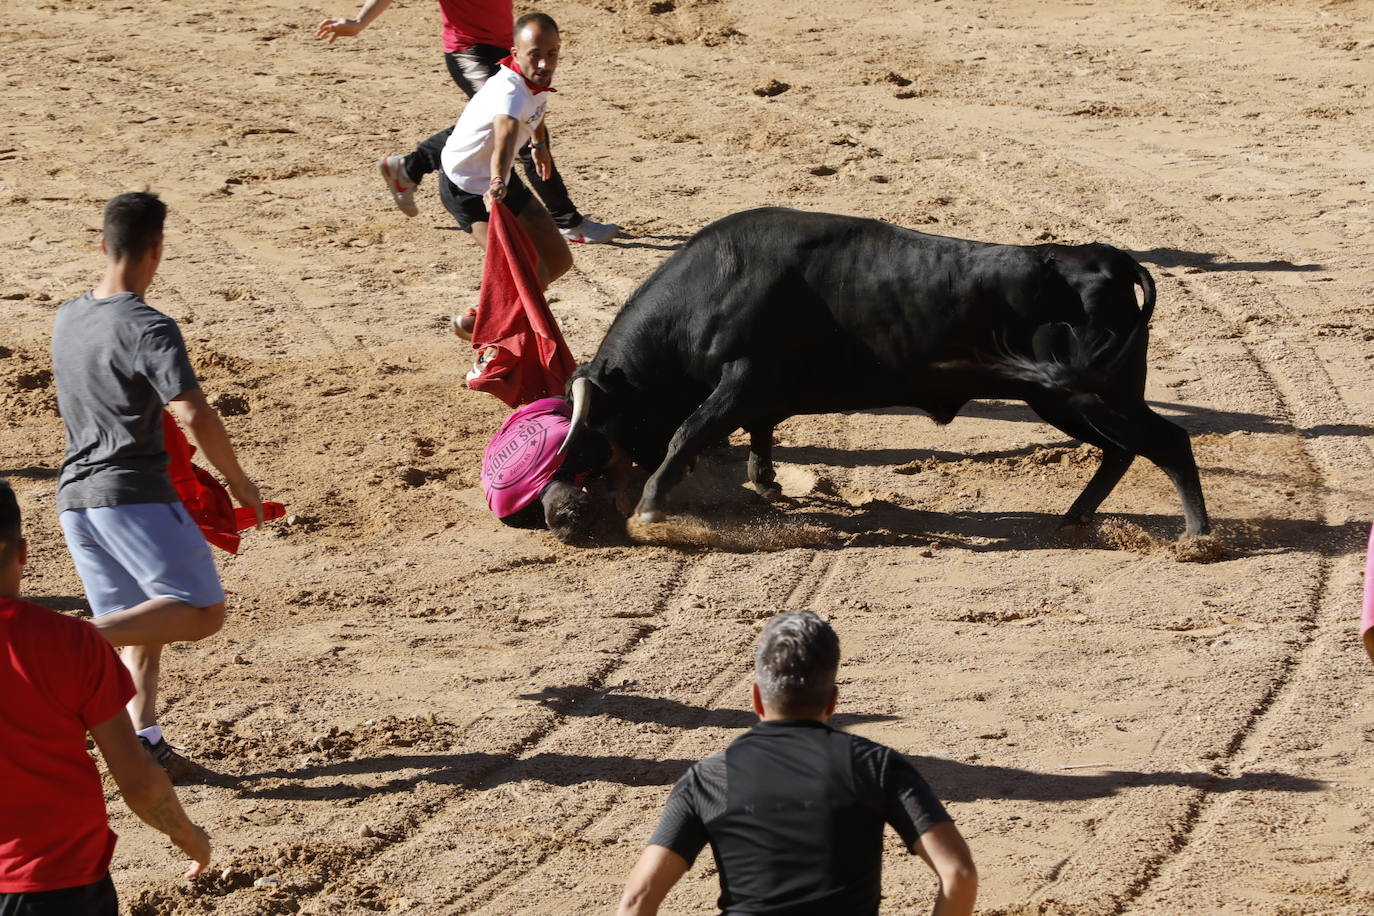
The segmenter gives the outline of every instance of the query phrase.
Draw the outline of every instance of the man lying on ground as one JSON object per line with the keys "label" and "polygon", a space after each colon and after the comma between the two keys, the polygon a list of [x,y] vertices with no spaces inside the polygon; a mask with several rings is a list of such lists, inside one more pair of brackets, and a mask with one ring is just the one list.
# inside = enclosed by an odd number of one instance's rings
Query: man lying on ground
{"label": "man lying on ground", "polygon": [[521,528],[548,528],[562,543],[575,543],[585,540],[598,522],[598,501],[585,488],[591,478],[605,473],[614,491],[617,508],[625,516],[634,503],[630,487],[631,464],[627,456],[604,438],[591,434],[580,436],[562,451],[570,424],[571,405],[565,397],[541,398],[512,412],[487,447],[482,463],[481,482],[489,507],[505,525]]}
{"label": "man lying on ground", "polygon": [[1374,528],[1372,526],[1367,551],[1363,607],[1360,628],[1361,638],[1367,653],[1374,662]]}
{"label": "man lying on ground", "polygon": [[839,641],[832,628],[812,612],[779,613],[766,624],[756,652],[753,706],[761,721],[722,752],[696,764],[674,785],[664,816],[629,879],[619,906],[619,916],[651,916],[709,841],[716,859],[721,887],[718,905],[724,913],[817,916],[876,914],[880,906],[883,823],[892,824],[909,850],[929,863],[940,881],[935,916],[963,916],[972,912],[978,883],[971,854],[957,828],[914,767],[899,752],[826,725],[836,706]]}
{"label": "man lying on ground", "polygon": [[117,916],[118,902],[108,869],[117,836],[109,828],[100,776],[85,743],[89,731],[128,807],[149,825],[165,833],[193,862],[186,877],[201,873],[211,858],[208,835],[186,817],[168,778],[143,749],[125,706],[135,694],[131,677],[107,642],[87,623],[18,599],[27,550],[17,501],[9,485],[0,480],[0,699],[0,907],[3,916]]}

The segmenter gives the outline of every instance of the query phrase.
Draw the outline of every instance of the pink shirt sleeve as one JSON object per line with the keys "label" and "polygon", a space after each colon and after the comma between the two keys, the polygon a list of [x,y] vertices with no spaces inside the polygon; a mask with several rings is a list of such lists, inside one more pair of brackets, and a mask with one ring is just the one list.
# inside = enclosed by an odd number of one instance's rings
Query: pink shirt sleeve
{"label": "pink shirt sleeve", "polygon": [[1367,555],[1364,589],[1363,609],[1360,628],[1361,638],[1374,661],[1374,642],[1371,638],[1374,627],[1374,527],[1371,532]]}

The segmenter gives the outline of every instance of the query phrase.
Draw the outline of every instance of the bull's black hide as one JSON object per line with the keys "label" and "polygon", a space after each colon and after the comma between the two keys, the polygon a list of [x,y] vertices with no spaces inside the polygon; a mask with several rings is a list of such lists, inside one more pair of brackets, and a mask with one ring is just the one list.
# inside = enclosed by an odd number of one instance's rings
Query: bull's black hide
{"label": "bull's black hide", "polygon": [[901,405],[918,407],[945,424],[972,398],[1022,399],[1048,423],[1103,450],[1102,464],[1066,515],[1081,522],[1106,498],[1138,454],[1165,470],[1181,495],[1188,534],[1205,533],[1208,522],[1197,469],[1185,430],[1155,414],[1144,401],[1148,328],[1156,294],[1150,274],[1126,253],[1107,245],[1001,245],[932,236],[868,219],[767,207],[731,215],[702,229],[643,282],[618,314],[593,359],[574,373],[590,397],[586,424],[619,443],[645,468],[653,468],[637,510],[646,522],[661,518],[665,497],[703,447],[742,427],[751,434],[750,481],[764,491],[774,486],[771,452],[773,428],[789,416]]}

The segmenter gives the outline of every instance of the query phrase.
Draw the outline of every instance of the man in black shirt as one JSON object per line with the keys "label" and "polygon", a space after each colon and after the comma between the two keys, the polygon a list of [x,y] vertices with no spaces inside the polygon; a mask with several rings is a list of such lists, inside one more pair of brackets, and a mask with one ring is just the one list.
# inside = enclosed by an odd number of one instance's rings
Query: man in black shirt
{"label": "man in black shirt", "polygon": [[777,916],[863,916],[879,912],[883,823],[892,824],[910,851],[923,857],[940,879],[935,916],[963,916],[972,912],[978,882],[970,851],[946,811],[911,764],[899,752],[826,725],[836,706],[839,641],[832,628],[811,611],[779,613],[766,624],[756,654],[753,706],[761,721],[721,753],[695,764],[674,786],[664,816],[631,875],[620,903],[619,916],[651,916],[707,843],[711,845],[720,876],[719,908],[726,914],[773,914]]}

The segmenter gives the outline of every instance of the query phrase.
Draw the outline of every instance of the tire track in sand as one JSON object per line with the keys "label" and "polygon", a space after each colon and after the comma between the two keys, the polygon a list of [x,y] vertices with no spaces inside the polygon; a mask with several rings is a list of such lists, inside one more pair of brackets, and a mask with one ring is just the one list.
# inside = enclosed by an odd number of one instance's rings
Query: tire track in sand
{"label": "tire track in sand", "polygon": [[[717,715],[739,710],[729,721],[743,724],[753,716],[741,709],[752,679],[752,650],[759,622],[778,609],[805,609],[827,585],[838,561],[835,551],[799,550],[781,560],[787,572],[772,579],[766,592],[777,597],[730,623],[733,637],[722,645],[715,664],[716,670],[682,702],[685,714],[671,723],[670,731],[651,742],[640,736],[634,746],[663,762],[656,769],[664,788],[649,794],[647,807],[641,799],[626,799],[633,789],[630,785],[598,787],[600,796],[570,824],[568,842],[549,845],[549,853],[525,867],[498,875],[462,898],[453,913],[512,914],[539,911],[538,902],[547,897],[549,888],[566,883],[561,876],[595,871],[584,862],[560,862],[560,858],[582,859],[588,851],[640,840],[634,833],[625,838],[624,824],[631,811],[642,810],[645,818],[635,824],[635,833],[643,833],[658,817],[667,782],[697,758],[720,749],[724,743],[701,752],[702,738],[693,733]],[[679,609],[680,620],[665,621],[665,630],[677,626],[691,628],[707,622],[695,620],[690,606]],[[692,574],[710,580],[713,564],[729,565],[734,561],[722,555],[719,560],[705,559]],[[616,715],[606,711],[603,693],[581,715]],[[581,902],[585,909],[600,909],[613,905],[613,899]],[[628,659],[623,673],[634,673],[639,659]],[[725,698],[735,699],[724,711],[718,708]],[[676,689],[670,699],[678,702],[682,692]],[[613,862],[618,858],[613,849],[606,857]],[[624,727],[612,726],[606,732],[624,731]],[[577,801],[585,806],[585,792]],[[543,912],[559,912],[544,906]],[[660,651],[649,646],[649,654]],[[692,587],[690,579],[683,591]]]}
{"label": "tire track in sand", "polygon": [[[1280,406],[1281,418],[1294,430],[1351,421],[1348,411],[1329,408],[1342,401],[1313,350],[1288,342],[1240,340],[1239,360],[1259,374]],[[1331,564],[1321,560],[1312,571],[1315,584],[1293,626],[1303,637],[1283,652],[1268,684],[1222,743],[1222,756],[1214,768],[1215,777],[1225,773],[1254,734],[1267,731],[1272,711],[1284,703],[1296,685],[1310,679],[1312,635],[1329,599]],[[1009,174],[995,175],[995,163],[984,166],[948,158],[925,164],[962,178],[963,185],[973,188],[975,198],[991,198],[1009,212],[1038,217],[1047,212],[1091,231],[1086,233],[1144,250],[1152,247],[1146,240],[1127,238],[1120,225],[1110,225],[1089,214],[1090,202],[1068,214],[1059,203],[1031,189],[1035,184]],[[1098,900],[1105,911],[1117,911],[1147,891],[1152,881],[1189,843],[1215,796],[1207,784],[1185,792],[1166,832],[1151,839],[1155,850],[1136,865],[1135,875],[1120,883],[1126,890]],[[1309,439],[1302,444],[1308,460],[1319,479],[1311,487],[1321,501],[1321,522],[1330,527],[1337,517],[1327,495],[1342,463],[1359,459],[1357,466],[1367,464],[1367,443],[1349,443],[1335,447]],[[1189,220],[1169,201],[1159,199],[1147,182],[1130,182],[1062,151],[1062,156],[1109,187],[1128,186],[1133,197],[1153,204],[1156,212],[1171,216],[1170,222],[1184,223]],[[1235,333],[1227,333],[1239,316],[1225,306],[1224,292],[1214,291],[1216,281],[1203,275],[1189,275],[1185,284],[1201,296],[1203,308],[1219,325],[1220,337],[1233,338]],[[801,111],[782,98],[768,101],[774,111],[783,110],[795,121],[808,122],[823,133],[832,124],[823,114]],[[1034,892],[1039,899],[1052,888],[1062,888],[1077,852],[1055,866],[1052,878]],[[863,141],[898,162],[901,150],[884,141],[880,130],[871,130]],[[749,113],[759,108],[759,104],[726,98],[721,102]],[[999,189],[1012,186],[1025,196],[1013,199]],[[1199,227],[1198,233],[1214,239],[1221,233]],[[1285,311],[1275,296],[1269,300],[1277,312]],[[939,121],[945,113],[930,113],[926,120]],[[1095,846],[1092,839],[1079,847],[1079,853]],[[1188,727],[1178,722],[1172,731]]]}
{"label": "tire track in sand", "polygon": [[[1339,627],[1345,599],[1331,590],[1332,562],[1318,557],[1314,569],[1315,586],[1294,624],[1302,639],[1282,654],[1267,686],[1226,742],[1207,782],[1186,791],[1182,810],[1175,816],[1161,848],[1141,858],[1139,873],[1107,902],[1108,912],[1123,913],[1148,896],[1157,879],[1184,857],[1196,859],[1205,855],[1194,847],[1207,839],[1212,824],[1223,815],[1235,793],[1218,795],[1214,788],[1244,759],[1253,757],[1253,748],[1272,740],[1273,733],[1284,728],[1279,710],[1291,705],[1293,694],[1318,678],[1316,657],[1320,654],[1316,636],[1321,628]],[[1354,421],[1347,409],[1332,410],[1331,404],[1344,405],[1326,370],[1311,348],[1273,339],[1253,345],[1247,340],[1240,342],[1247,361],[1263,374],[1282,408],[1282,419],[1294,430]],[[1332,528],[1346,517],[1331,498],[1344,468],[1367,465],[1371,445],[1367,442],[1327,442],[1305,437],[1302,450],[1319,478],[1314,484],[1322,524]],[[1150,246],[1142,239],[1123,240],[1120,228],[1106,225],[1084,213],[1067,214],[1032,190],[1026,194],[1055,215],[1141,250]],[[1220,319],[1234,321],[1238,316],[1205,273],[1187,277],[1187,288],[1202,298],[1205,310]],[[1129,182],[1133,194],[1153,204],[1156,213],[1169,213],[1177,223],[1191,221],[1152,191],[1149,181]],[[1054,877],[1034,890],[1030,897],[1043,900],[1069,876],[1066,867],[1094,844],[1089,842],[1054,868]],[[1061,155],[1105,183],[1129,184],[1116,175],[1079,160],[1076,151]],[[1015,212],[1019,206],[993,189],[1000,186],[996,180],[981,179],[974,186]],[[964,161],[959,168],[944,160],[941,167],[967,175],[977,168]],[[1215,239],[1217,227],[1197,227],[1199,234]],[[1276,312],[1289,312],[1276,295],[1269,302]],[[1117,837],[1095,835],[1094,840],[1129,841],[1128,834]],[[1137,175],[1149,177],[1140,167],[1132,165]]]}
{"label": "tire track in sand", "polygon": [[[275,867],[268,869],[295,898],[307,907],[316,902],[323,906],[394,898],[406,875],[414,873],[414,861],[395,872],[388,868],[388,859],[411,860],[413,849],[425,850],[417,858],[432,866],[434,837],[450,833],[451,812],[462,810],[464,804],[510,782],[512,774],[570,718],[580,715],[609,689],[627,658],[665,625],[660,620],[683,587],[687,558],[673,558],[659,590],[616,643],[606,648],[604,661],[589,672],[581,688],[593,696],[564,706],[524,703],[519,688],[457,728],[452,741],[463,753],[448,755],[421,754],[397,756],[392,782],[402,781],[411,790],[393,795],[394,807],[384,812],[374,807],[369,814],[369,833],[366,838],[342,841],[322,836],[305,836],[293,842],[274,846]],[[189,888],[183,885],[135,890],[132,912],[139,916],[164,912],[166,907],[203,913],[195,901],[202,896],[213,904],[235,894],[261,895],[236,880],[211,875]],[[258,785],[239,797],[266,799],[329,798],[334,789],[351,790],[346,778],[334,788],[280,780]],[[252,858],[236,856],[236,869],[252,868]],[[414,760],[413,770],[401,778],[407,756]],[[517,732],[511,734],[512,717],[504,711],[515,708]],[[350,760],[343,759],[336,768],[346,774]],[[386,798],[387,791],[368,792]],[[533,724],[519,724],[533,717]]]}

